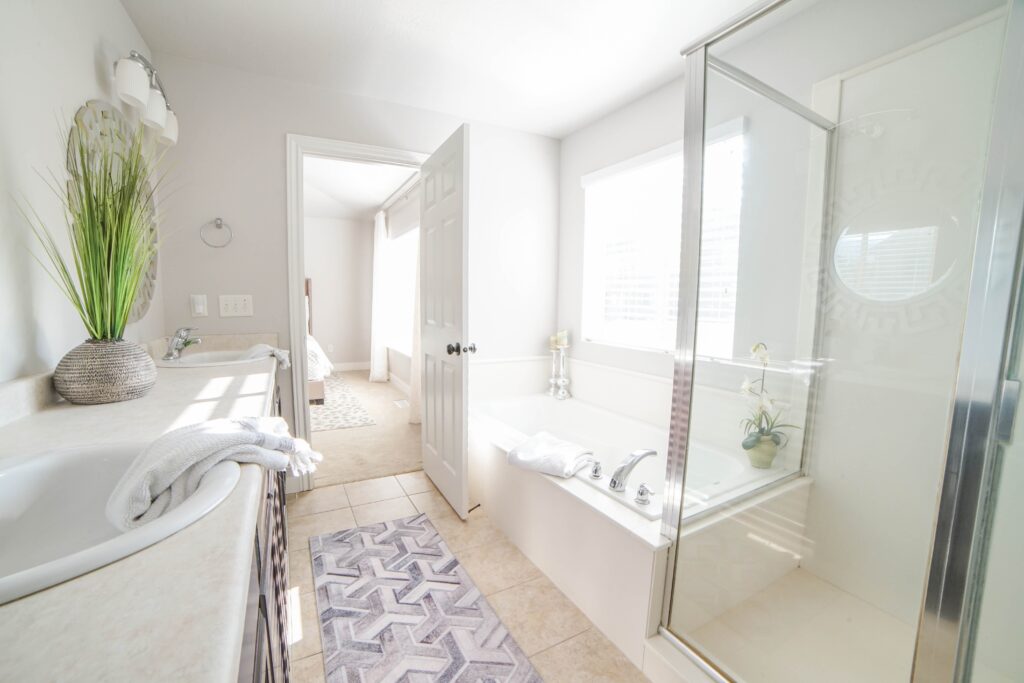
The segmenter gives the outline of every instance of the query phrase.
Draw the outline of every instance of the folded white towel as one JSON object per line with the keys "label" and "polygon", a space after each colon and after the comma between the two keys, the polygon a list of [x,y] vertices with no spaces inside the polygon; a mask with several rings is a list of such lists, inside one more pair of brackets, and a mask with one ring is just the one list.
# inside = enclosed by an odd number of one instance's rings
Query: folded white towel
{"label": "folded white towel", "polygon": [[243,358],[248,359],[254,359],[263,357],[272,356],[276,358],[281,369],[288,369],[290,366],[290,355],[289,351],[273,347],[267,344],[258,344],[251,347],[243,353]]}
{"label": "folded white towel", "polygon": [[593,452],[577,444],[563,440],[545,431],[541,431],[520,444],[508,452],[508,463],[519,467],[565,478],[570,477],[594,460]]}
{"label": "folded white towel", "polygon": [[196,491],[205,473],[222,460],[233,460],[240,463],[256,463],[276,472],[289,469],[296,474],[314,471],[323,457],[311,449],[307,442],[290,436],[286,422],[280,417],[267,418],[219,419],[180,428],[163,435],[144,449],[121,478],[107,502],[106,513],[108,520],[123,530],[143,525],[177,506]]}

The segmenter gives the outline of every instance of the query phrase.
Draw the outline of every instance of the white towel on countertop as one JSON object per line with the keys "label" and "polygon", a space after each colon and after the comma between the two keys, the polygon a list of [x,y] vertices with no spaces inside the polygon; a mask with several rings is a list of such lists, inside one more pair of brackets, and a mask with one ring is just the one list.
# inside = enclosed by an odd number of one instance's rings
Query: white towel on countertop
{"label": "white towel on countertop", "polygon": [[217,419],[181,428],[164,434],[143,450],[121,478],[107,502],[106,513],[108,520],[123,530],[143,525],[177,506],[196,491],[203,476],[214,466],[224,460],[258,464],[270,470],[281,471],[289,469],[296,474],[311,472],[322,459],[304,440],[290,437],[286,422],[280,417],[265,418]]}
{"label": "white towel on countertop", "polygon": [[281,369],[288,369],[290,366],[290,355],[289,351],[273,347],[267,344],[258,344],[249,348],[242,356],[246,359],[254,359],[263,357],[272,356],[276,358]]}
{"label": "white towel on countertop", "polygon": [[571,477],[589,463],[594,461],[593,451],[574,443],[563,440],[546,431],[540,431],[508,452],[508,463],[519,467],[565,478]]}

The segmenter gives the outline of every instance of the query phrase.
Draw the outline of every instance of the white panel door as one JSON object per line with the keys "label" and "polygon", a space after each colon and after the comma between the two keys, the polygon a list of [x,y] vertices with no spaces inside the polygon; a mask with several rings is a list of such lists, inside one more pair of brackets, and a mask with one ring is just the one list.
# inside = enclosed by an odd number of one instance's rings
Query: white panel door
{"label": "white panel door", "polygon": [[468,127],[464,125],[439,147],[422,166],[421,219],[421,296],[420,317],[421,331],[423,421],[421,426],[423,469],[457,513],[464,519],[468,513],[467,396],[468,374],[462,346],[466,343],[467,319],[467,216]]}

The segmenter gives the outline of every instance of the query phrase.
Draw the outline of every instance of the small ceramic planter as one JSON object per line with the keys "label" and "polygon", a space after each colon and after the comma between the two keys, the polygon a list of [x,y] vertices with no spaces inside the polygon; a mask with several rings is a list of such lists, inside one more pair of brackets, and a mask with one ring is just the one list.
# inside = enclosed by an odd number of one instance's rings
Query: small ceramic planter
{"label": "small ceramic planter", "polygon": [[59,362],[53,376],[54,385],[58,393],[69,402],[77,404],[97,404],[118,402],[142,397],[154,386],[156,379],[156,366],[149,354],[138,344],[122,340],[94,340],[90,339],[68,352]]}
{"label": "small ceramic planter", "polygon": [[765,469],[770,468],[778,452],[779,447],[770,436],[762,436],[758,439],[758,443],[746,451],[751,464],[754,468]]}

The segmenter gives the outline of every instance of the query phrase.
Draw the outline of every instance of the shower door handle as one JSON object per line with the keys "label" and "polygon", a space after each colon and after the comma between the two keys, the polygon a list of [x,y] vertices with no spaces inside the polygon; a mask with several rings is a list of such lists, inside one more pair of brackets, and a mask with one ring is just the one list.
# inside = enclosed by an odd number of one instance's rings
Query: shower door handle
{"label": "shower door handle", "polygon": [[461,355],[462,351],[461,343],[457,342],[453,345],[452,343],[447,344],[446,350],[448,355]]}

